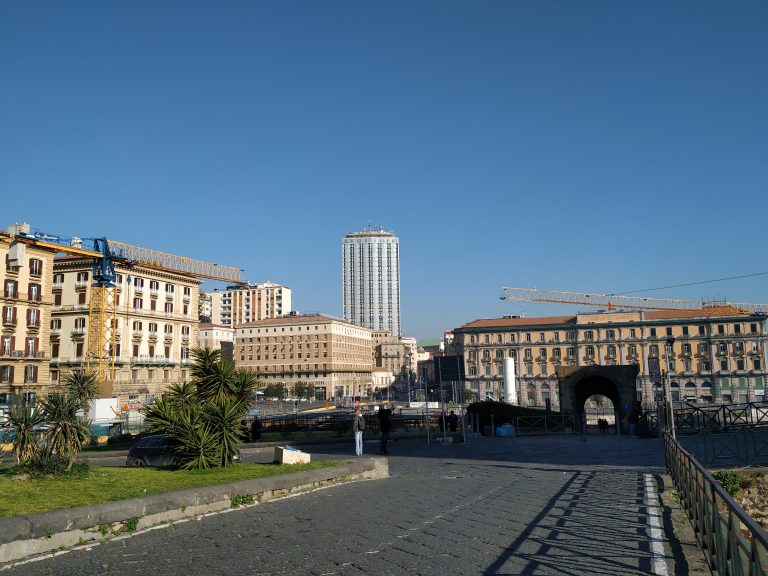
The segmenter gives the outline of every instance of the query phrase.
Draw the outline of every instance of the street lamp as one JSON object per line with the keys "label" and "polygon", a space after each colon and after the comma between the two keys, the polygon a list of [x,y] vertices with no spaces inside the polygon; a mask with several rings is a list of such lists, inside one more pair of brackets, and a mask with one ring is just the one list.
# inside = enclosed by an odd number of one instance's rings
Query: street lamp
{"label": "street lamp", "polygon": [[665,347],[667,363],[667,372],[665,381],[666,389],[665,394],[666,398],[666,402],[669,408],[668,414],[669,420],[669,428],[671,432],[673,440],[676,436],[674,416],[674,411],[671,398],[671,356],[675,340],[672,336],[666,339],[666,345]]}

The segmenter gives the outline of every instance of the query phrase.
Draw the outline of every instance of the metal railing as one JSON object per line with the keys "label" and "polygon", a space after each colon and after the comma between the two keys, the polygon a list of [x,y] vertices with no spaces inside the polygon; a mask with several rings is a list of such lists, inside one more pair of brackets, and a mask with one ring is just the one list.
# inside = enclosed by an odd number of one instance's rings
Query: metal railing
{"label": "metal railing", "polygon": [[678,490],[683,507],[686,511],[699,544],[705,555],[710,570],[714,573],[724,575],[746,575],[755,576],[768,574],[768,534],[733,499],[702,465],[669,434],[664,433],[667,468]]}
{"label": "metal railing", "polygon": [[572,415],[567,415],[551,414],[553,415],[531,416],[520,416],[515,418],[515,426],[517,435],[542,434],[555,434],[572,433],[580,430],[578,418]]}

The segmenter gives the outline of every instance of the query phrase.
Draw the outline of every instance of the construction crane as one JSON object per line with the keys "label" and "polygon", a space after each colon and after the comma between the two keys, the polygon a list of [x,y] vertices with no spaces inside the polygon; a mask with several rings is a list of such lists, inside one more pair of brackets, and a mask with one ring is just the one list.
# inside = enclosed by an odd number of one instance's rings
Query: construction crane
{"label": "construction crane", "polygon": [[224,281],[233,284],[243,284],[240,269],[201,261],[135,246],[105,238],[62,237],[37,231],[30,233],[28,225],[15,225],[10,234],[13,239],[21,239],[41,247],[74,256],[85,257],[93,260],[93,278],[89,306],[87,369],[94,372],[99,382],[112,381],[114,377],[114,349],[117,305],[114,292],[116,279],[115,261],[130,268],[138,266],[181,274],[196,278]]}
{"label": "construction crane", "polygon": [[500,299],[510,301],[527,301],[551,303],[585,305],[610,309],[618,308],[622,309],[657,310],[721,310],[727,312],[756,313],[768,313],[768,304],[738,303],[722,301],[699,301],[663,298],[651,298],[615,295],[582,293],[530,288],[515,288],[503,287],[504,293]]}

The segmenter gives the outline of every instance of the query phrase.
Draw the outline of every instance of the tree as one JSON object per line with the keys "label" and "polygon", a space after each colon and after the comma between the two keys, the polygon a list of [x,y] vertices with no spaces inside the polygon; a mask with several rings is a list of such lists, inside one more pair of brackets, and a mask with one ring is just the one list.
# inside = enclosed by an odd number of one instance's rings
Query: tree
{"label": "tree", "polygon": [[67,471],[71,468],[83,444],[89,437],[90,431],[85,421],[76,414],[81,407],[81,402],[76,396],[55,391],[40,402],[40,410],[42,419],[49,426],[44,435],[47,454],[67,459]]}
{"label": "tree", "polygon": [[96,379],[96,374],[93,372],[88,372],[82,369],[76,369],[69,373],[65,381],[65,386],[66,394],[74,399],[79,404],[83,411],[85,421],[88,420],[90,407],[89,402],[98,396],[98,387]]}
{"label": "tree", "polygon": [[31,459],[36,455],[38,448],[39,433],[36,429],[43,421],[42,414],[36,410],[34,404],[26,401],[16,401],[10,407],[7,417],[7,423],[13,431],[14,435],[11,441],[12,451],[17,463],[24,462]]}
{"label": "tree", "polygon": [[287,388],[284,383],[271,383],[266,386],[264,393],[266,398],[276,398],[282,400],[286,398],[288,393]]}
{"label": "tree", "polygon": [[250,371],[238,369],[233,362],[220,360],[220,350],[195,348],[191,352],[195,361],[191,370],[192,380],[191,384],[177,384],[172,386],[156,401],[141,408],[152,431],[168,434],[181,467],[185,469],[203,469],[228,466],[235,460],[243,432],[241,423],[245,418],[253,400],[253,393],[257,383],[255,375]]}

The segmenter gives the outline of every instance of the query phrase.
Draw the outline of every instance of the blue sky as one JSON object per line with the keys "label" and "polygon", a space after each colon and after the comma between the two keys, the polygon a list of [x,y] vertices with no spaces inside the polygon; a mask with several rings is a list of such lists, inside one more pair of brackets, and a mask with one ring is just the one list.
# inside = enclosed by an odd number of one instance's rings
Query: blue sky
{"label": "blue sky", "polygon": [[[248,281],[275,281],[292,287],[295,309],[341,315],[341,242],[344,235],[371,223],[395,232],[401,239],[402,319],[406,334],[426,339],[475,319],[506,314],[551,315],[568,311],[551,305],[499,301],[503,285],[614,293],[767,271],[765,231],[768,175],[768,2],[646,1],[353,2],[315,1],[300,2],[0,2],[0,226],[23,220],[42,230],[67,236],[102,236],[155,249],[244,268]],[[765,276],[645,293],[650,296],[767,302]]]}

